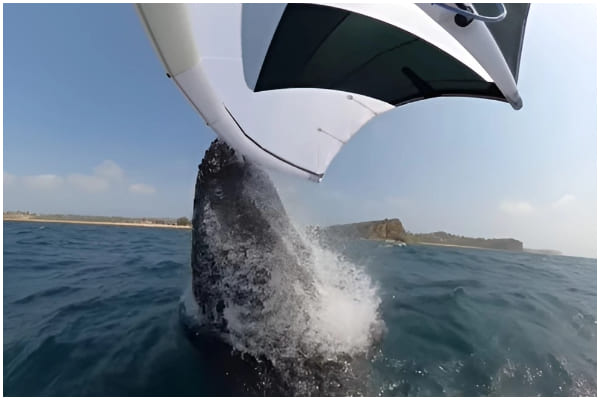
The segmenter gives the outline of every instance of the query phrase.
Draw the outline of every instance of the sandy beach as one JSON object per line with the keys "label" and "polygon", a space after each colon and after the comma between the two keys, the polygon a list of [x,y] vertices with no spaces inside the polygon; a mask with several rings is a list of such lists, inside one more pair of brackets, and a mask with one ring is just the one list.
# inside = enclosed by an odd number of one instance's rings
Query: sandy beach
{"label": "sandy beach", "polygon": [[20,222],[54,223],[78,224],[91,225],[101,225],[124,226],[136,227],[159,228],[184,229],[190,229],[192,226],[183,226],[162,224],[142,223],[111,222],[95,221],[60,220],[41,219],[33,218],[13,218],[4,216],[3,221]]}
{"label": "sandy beach", "polygon": [[469,248],[480,249],[487,249],[487,248],[471,246],[467,246],[450,244],[433,243],[429,242],[418,242],[414,244],[425,245],[439,246],[448,247]]}
{"label": "sandy beach", "polygon": [[510,250],[500,249],[488,248],[484,247],[468,246],[461,245],[447,244],[436,243],[426,242],[418,242],[414,244],[421,245],[449,247],[462,248],[478,249],[485,250],[506,251],[513,252]]}

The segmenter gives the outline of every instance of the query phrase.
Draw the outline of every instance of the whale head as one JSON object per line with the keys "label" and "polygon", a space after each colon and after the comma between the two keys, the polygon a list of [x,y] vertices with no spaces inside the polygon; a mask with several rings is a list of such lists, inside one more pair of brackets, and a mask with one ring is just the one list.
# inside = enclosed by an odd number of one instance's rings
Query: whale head
{"label": "whale head", "polygon": [[[192,224],[192,290],[202,331],[217,336],[239,353],[252,356],[254,368],[267,368],[269,373],[260,373],[261,379],[268,375],[270,382],[283,382],[277,393],[298,395],[331,394],[347,395],[364,393],[366,357],[373,321],[377,322],[377,302],[370,300],[371,290],[368,286],[353,288],[365,276],[353,274],[351,266],[328,272],[326,266],[336,264],[336,260],[318,261],[318,250],[297,230],[289,219],[275,187],[266,172],[237,154],[224,142],[215,139],[206,152],[197,175]],[[374,305],[362,313],[368,321],[364,326],[354,324],[354,334],[334,323],[337,319],[335,303],[344,302],[343,310],[357,310],[364,303]],[[357,300],[357,293],[364,289],[366,298]],[[355,320],[354,315],[346,315],[349,320]],[[358,340],[356,345],[349,337]]]}

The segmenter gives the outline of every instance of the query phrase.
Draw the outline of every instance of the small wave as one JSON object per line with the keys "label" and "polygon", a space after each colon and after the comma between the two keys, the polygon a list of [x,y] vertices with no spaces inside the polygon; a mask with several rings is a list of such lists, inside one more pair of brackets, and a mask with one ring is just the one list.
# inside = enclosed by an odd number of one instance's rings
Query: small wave
{"label": "small wave", "polygon": [[53,244],[54,243],[45,240],[37,239],[26,239],[28,240],[23,239],[22,240],[18,240],[15,242],[19,245],[29,245],[44,246],[48,246]]}
{"label": "small wave", "polygon": [[452,288],[450,289],[459,288],[465,288],[463,287],[472,288],[481,288],[484,286],[482,282],[478,280],[472,279],[459,279],[455,280],[435,280],[421,284],[417,283],[412,283],[411,286],[413,288]]}
{"label": "small wave", "polygon": [[136,265],[140,263],[140,262],[144,260],[144,257],[142,256],[133,256],[135,257],[131,257],[124,261],[124,265],[129,266]]}
{"label": "small wave", "polygon": [[596,392],[595,382],[589,378],[569,370],[566,360],[560,360],[550,353],[544,357],[546,362],[534,367],[520,361],[508,359],[499,367],[492,379],[491,395],[509,395],[514,393],[531,396],[595,396]]}
{"label": "small wave", "polygon": [[152,271],[169,271],[178,270],[183,268],[183,265],[180,263],[168,260],[164,260],[153,264],[148,264],[144,266],[144,270],[145,269]]}
{"label": "small wave", "polygon": [[18,304],[22,305],[27,304],[46,297],[63,296],[78,292],[82,289],[81,288],[68,286],[59,286],[61,287],[52,288],[44,290],[40,292],[34,293],[19,299],[13,302],[13,304]]}
{"label": "small wave", "polygon": [[59,266],[68,266],[77,265],[81,263],[82,262],[81,260],[65,259],[63,260],[59,260],[54,262],[54,265]]}
{"label": "small wave", "polygon": [[109,269],[109,266],[103,265],[96,266],[88,266],[79,268],[72,270],[67,270],[68,273],[65,275],[72,279],[75,278],[83,278],[81,277],[89,278],[102,275],[106,273]]}

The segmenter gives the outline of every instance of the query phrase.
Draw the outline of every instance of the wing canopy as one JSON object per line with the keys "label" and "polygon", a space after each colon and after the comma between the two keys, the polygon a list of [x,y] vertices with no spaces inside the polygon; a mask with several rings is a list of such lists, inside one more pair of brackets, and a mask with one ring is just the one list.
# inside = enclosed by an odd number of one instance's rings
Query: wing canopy
{"label": "wing canopy", "polygon": [[[342,4],[334,6],[311,4],[139,4],[137,9],[148,36],[167,72],[182,93],[211,128],[241,155],[259,163],[318,181],[342,147],[372,118],[405,103],[440,96],[470,96],[505,101],[518,110],[522,104],[516,85],[528,5],[507,4],[508,15],[502,22],[492,23],[475,20],[466,25],[455,22],[456,4],[445,7],[430,3],[416,4],[398,2],[393,4]],[[460,7],[473,7],[484,15],[487,5],[469,4]]]}
{"label": "wing canopy", "polygon": [[400,28],[370,17],[338,8],[317,5],[289,4],[285,9],[264,60],[254,91],[261,91],[290,88],[317,88],[338,90],[361,94],[381,100],[394,105],[400,105],[411,101],[442,96],[471,96],[507,101],[493,82],[488,82],[460,61],[428,42]]}

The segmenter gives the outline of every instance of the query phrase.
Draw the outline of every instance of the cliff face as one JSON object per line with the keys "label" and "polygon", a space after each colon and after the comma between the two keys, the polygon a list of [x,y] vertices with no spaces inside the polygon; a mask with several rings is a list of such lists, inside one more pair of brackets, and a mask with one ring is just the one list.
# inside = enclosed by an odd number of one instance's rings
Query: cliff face
{"label": "cliff face", "polygon": [[402,224],[399,219],[395,218],[396,219],[388,219],[377,221],[371,221],[351,224],[337,225],[332,226],[322,229],[328,233],[326,234],[354,239],[360,239],[360,238],[376,240],[390,240],[406,242],[407,238],[407,235]]}

